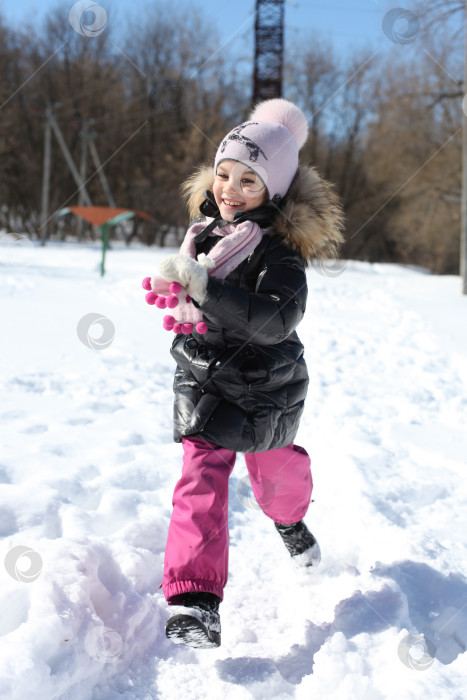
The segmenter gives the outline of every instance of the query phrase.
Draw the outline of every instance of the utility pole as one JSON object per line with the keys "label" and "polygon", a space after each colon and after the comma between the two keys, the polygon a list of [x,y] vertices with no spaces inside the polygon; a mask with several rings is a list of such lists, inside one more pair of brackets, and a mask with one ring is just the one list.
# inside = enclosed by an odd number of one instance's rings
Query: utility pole
{"label": "utility pole", "polygon": [[41,245],[45,245],[48,235],[49,205],[50,183],[51,159],[51,136],[50,113],[50,107],[48,105],[46,113],[46,120],[44,138],[44,150],[43,171],[42,186],[41,209],[40,225],[41,237]]}
{"label": "utility pole", "polygon": [[[88,130],[88,121],[84,119],[81,134],[81,146],[80,169],[80,176],[83,183],[86,179],[87,169]],[[84,220],[82,217],[78,217],[78,241],[81,242],[83,237],[84,224]],[[79,191],[78,206],[83,206],[84,202],[83,192],[81,188]]]}
{"label": "utility pole", "polygon": [[[80,168],[79,172],[67,146],[52,110],[48,105],[46,113],[46,121],[44,143],[44,155],[41,212],[41,232],[43,246],[47,237],[47,225],[49,218],[49,201],[51,158],[51,135],[53,130],[69,168],[78,187],[79,197],[78,202],[79,206],[85,205],[92,206],[92,201],[85,185],[87,169],[87,154],[88,146],[93,158],[100,181],[110,207],[117,207],[114,199],[94,142],[95,133],[90,133],[88,127],[95,120],[84,120],[81,132],[81,145]],[[78,230],[78,240],[82,241],[82,220],[80,219]]]}
{"label": "utility pole", "polygon": [[460,256],[460,272],[462,279],[462,293],[467,295],[467,7],[465,8],[464,29],[465,36],[464,43],[464,87],[463,118],[462,173],[461,204],[461,234],[460,239],[461,243]]}
{"label": "utility pole", "polygon": [[89,133],[89,148],[95,164],[100,181],[107,199],[108,203],[110,207],[116,207],[115,201],[112,195],[109,184],[102,166],[95,144],[94,139],[96,135],[95,133]]}
{"label": "utility pole", "polygon": [[266,99],[282,97],[283,50],[284,38],[284,0],[256,0],[255,41],[254,73],[253,104]]}
{"label": "utility pole", "polygon": [[55,117],[50,111],[49,113],[49,121],[59,144],[71,172],[80,192],[82,192],[83,199],[86,205],[92,206],[92,201],[86,189],[85,184],[80,175],[66,144]]}

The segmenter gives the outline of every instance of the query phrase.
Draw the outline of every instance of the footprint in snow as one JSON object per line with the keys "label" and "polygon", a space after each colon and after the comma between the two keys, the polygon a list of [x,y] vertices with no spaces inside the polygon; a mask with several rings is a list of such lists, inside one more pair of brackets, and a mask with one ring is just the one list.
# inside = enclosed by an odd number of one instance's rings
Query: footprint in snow
{"label": "footprint in snow", "polygon": [[87,405],[85,408],[97,413],[107,414],[116,412],[122,408],[122,404],[115,404],[100,402],[94,402]]}
{"label": "footprint in snow", "polygon": [[7,411],[1,415],[2,420],[15,420],[22,419],[25,415],[26,417],[26,413],[25,411],[17,410],[9,410],[11,411]]}
{"label": "footprint in snow", "polygon": [[27,590],[23,589],[14,589],[1,596],[0,601],[0,607],[2,614],[0,618],[0,636],[4,636],[16,630],[19,626],[27,621],[29,612],[30,605],[29,594]]}
{"label": "footprint in snow", "polygon": [[118,442],[123,447],[127,446],[144,444],[145,440],[144,440],[143,436],[137,433],[132,433]]}
{"label": "footprint in snow", "polygon": [[92,419],[91,418],[83,417],[80,417],[76,418],[72,418],[67,421],[69,425],[76,426],[85,425],[89,425],[87,424],[92,423]]}
{"label": "footprint in snow", "polygon": [[43,424],[38,424],[36,425],[32,425],[28,427],[27,427],[21,431],[24,434],[40,434],[45,432],[48,430],[48,426]]}
{"label": "footprint in snow", "polygon": [[[16,514],[13,511],[9,506],[3,506],[0,510],[0,537],[8,537],[18,532],[18,527]],[[2,609],[0,606],[0,610]]]}
{"label": "footprint in snow", "polygon": [[0,465],[0,483],[7,484],[11,483],[11,478],[8,469],[4,465]]}

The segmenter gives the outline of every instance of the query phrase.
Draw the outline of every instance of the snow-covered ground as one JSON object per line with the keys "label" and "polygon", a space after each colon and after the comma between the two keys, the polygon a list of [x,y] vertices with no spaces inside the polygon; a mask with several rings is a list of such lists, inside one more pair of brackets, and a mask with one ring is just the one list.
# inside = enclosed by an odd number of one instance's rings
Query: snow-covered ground
{"label": "snow-covered ground", "polygon": [[173,488],[181,470],[181,447],[172,441],[171,416],[173,361],[168,352],[172,334],[161,329],[163,312],[145,305],[141,279],[156,271],[159,257],[173,251],[119,246],[108,252],[106,277],[98,276],[98,245],[50,244],[43,248],[22,239],[15,245],[5,234],[0,241],[1,342],[0,567],[0,697],[10,700],[213,699],[332,698],[336,700],[465,699],[467,683],[467,479],[467,298],[461,296],[459,277],[438,277],[400,266],[348,262],[341,271],[310,269],[308,314],[299,328],[311,376],[306,412],[296,441],[311,453],[315,488],[306,521],[320,542],[323,558],[318,570],[296,570],[271,523],[251,501],[243,458],[240,454],[230,482],[230,576],[221,610],[222,646],[217,650],[195,650],[174,645],[163,636],[168,610],[159,587]]}

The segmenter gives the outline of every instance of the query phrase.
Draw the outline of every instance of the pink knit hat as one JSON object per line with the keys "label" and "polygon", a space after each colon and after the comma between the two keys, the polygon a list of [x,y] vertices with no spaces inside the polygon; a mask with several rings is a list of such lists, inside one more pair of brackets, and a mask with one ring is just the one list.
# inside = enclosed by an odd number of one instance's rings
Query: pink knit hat
{"label": "pink knit hat", "polygon": [[306,117],[297,106],[286,100],[278,98],[261,102],[251,113],[248,121],[241,124],[228,133],[220,145],[215,158],[215,173],[220,162],[224,160],[237,160],[258,174],[266,186],[270,200],[276,195],[284,197],[298,168],[298,151],[305,143],[308,133],[308,125]]}

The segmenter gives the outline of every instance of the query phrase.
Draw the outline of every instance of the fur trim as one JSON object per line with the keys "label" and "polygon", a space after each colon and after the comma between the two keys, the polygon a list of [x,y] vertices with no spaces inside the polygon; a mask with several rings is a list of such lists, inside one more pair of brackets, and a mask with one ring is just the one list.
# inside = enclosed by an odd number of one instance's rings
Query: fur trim
{"label": "fur trim", "polygon": [[335,193],[330,183],[321,178],[315,168],[300,165],[273,224],[274,232],[283,238],[290,247],[300,253],[305,260],[333,258],[337,256],[339,248],[344,240],[342,233],[344,218],[339,196]]}
{"label": "fur trim", "polygon": [[212,190],[214,181],[214,167],[205,165],[199,167],[181,186],[182,193],[187,203],[189,213],[190,221],[192,221],[200,215],[199,207],[204,200],[203,192],[207,190]]}
{"label": "fur trim", "polygon": [[[334,191],[330,183],[322,179],[315,168],[301,165],[298,170],[272,224],[274,233],[280,236],[289,247],[300,254],[305,260],[333,258],[337,256],[339,248],[344,240],[343,234],[344,216],[339,197]],[[202,166],[183,184],[182,190],[187,201],[191,221],[199,215],[199,207],[203,200],[203,191],[212,189],[214,180],[214,168],[209,166]]]}

